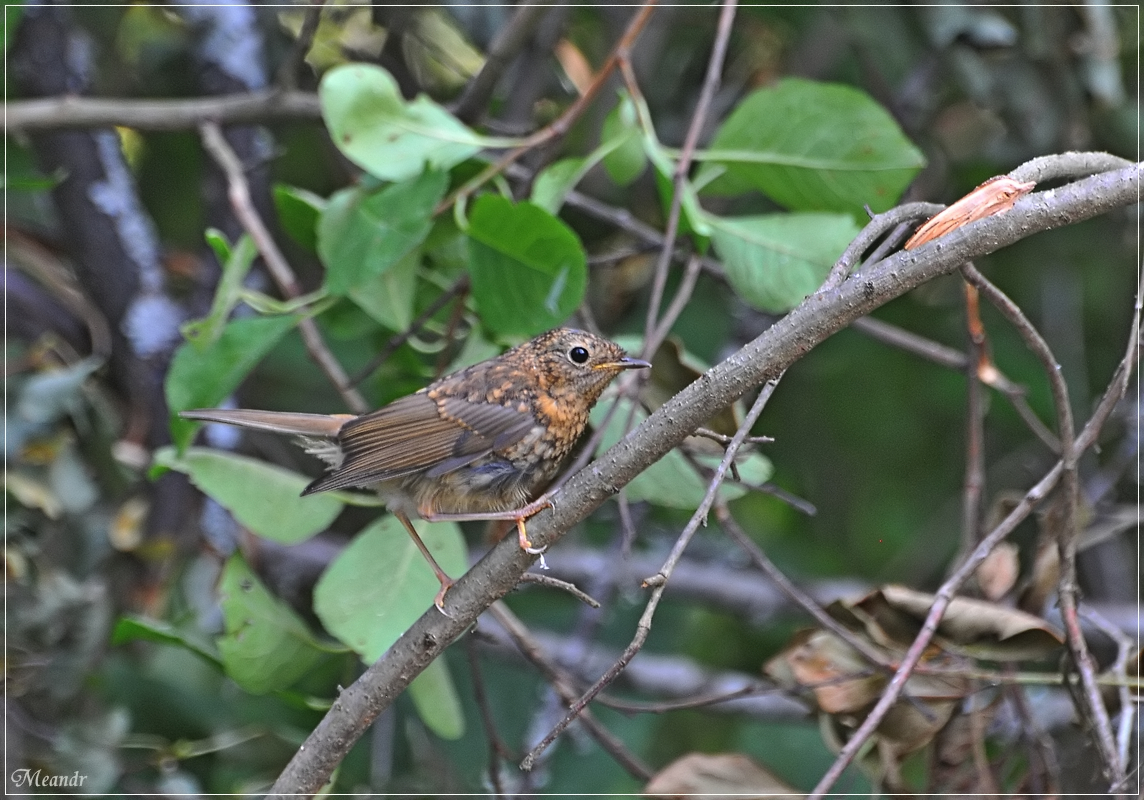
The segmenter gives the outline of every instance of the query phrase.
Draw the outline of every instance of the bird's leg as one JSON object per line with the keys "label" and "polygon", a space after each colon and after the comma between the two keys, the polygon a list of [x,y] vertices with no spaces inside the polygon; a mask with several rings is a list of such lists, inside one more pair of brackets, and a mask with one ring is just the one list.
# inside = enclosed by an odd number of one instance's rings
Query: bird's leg
{"label": "bird's leg", "polygon": [[440,589],[434,599],[434,604],[441,612],[445,614],[443,602],[446,592],[454,583],[439,565],[416,531],[412,523],[405,514],[394,511],[394,515],[404,526],[419,550],[434,572],[436,577],[440,584]]}
{"label": "bird's leg", "polygon": [[467,513],[438,513],[426,508],[419,509],[419,515],[424,519],[431,522],[446,521],[478,521],[508,519],[516,522],[519,543],[522,550],[533,555],[542,554],[545,548],[534,548],[527,535],[525,521],[546,508],[556,508],[551,495],[546,494],[522,507],[510,510]]}

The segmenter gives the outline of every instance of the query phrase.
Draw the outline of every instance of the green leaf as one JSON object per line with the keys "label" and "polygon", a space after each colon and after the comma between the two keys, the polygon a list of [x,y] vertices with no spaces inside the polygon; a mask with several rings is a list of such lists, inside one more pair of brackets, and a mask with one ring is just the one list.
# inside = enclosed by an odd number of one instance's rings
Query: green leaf
{"label": "green leaf", "polygon": [[[388,514],[365,528],[325,571],[314,590],[314,609],[327,631],[360,655],[367,664],[376,661],[432,603],[440,585],[399,521]],[[418,532],[443,569],[455,579],[467,569],[465,546],[456,523],[417,523]]]}
{"label": "green leaf", "polygon": [[464,717],[460,699],[444,659],[439,658],[430,663],[409,685],[408,690],[420,717],[428,728],[443,739],[454,740],[461,738],[464,732]]}
{"label": "green leaf", "polygon": [[297,242],[311,252],[317,252],[317,236],[316,227],[319,216],[326,206],[326,200],[318,195],[305,189],[284,184],[278,183],[273,186],[273,198],[279,222],[284,231]]}
{"label": "green leaf", "polygon": [[243,318],[229,322],[215,340],[206,343],[186,342],[179,347],[172,360],[167,376],[165,387],[167,403],[172,414],[171,428],[174,441],[180,448],[188,444],[198,424],[173,416],[180,410],[215,406],[234,390],[261,359],[298,320],[295,315],[284,316]]}
{"label": "green leaf", "polygon": [[111,645],[119,645],[138,640],[155,642],[179,646],[192,652],[220,668],[223,666],[219,653],[212,642],[194,629],[184,630],[162,620],[156,620],[133,614],[122,616],[117,620],[111,636]]}
{"label": "green leaf", "polygon": [[351,188],[334,194],[319,219],[317,230],[317,249],[327,269],[325,285],[331,294],[344,295],[354,288],[377,278],[420,245],[432,228],[432,213],[447,188],[447,175],[442,172],[427,172],[401,183],[393,184],[379,191],[367,191],[360,188]]}
{"label": "green leaf", "polygon": [[627,92],[622,92],[618,105],[609,113],[604,122],[602,130],[603,140],[617,141],[617,146],[603,158],[604,167],[611,178],[619,187],[627,186],[642,175],[647,167],[648,159],[641,142],[636,108]]}
{"label": "green leaf", "polygon": [[512,146],[516,141],[491,139],[477,135],[440,106],[423,95],[407,103],[402,97],[395,80],[383,68],[361,63],[354,63],[335,67],[324,76],[319,87],[323,116],[335,144],[349,159],[382,180],[401,181],[418,176],[427,167],[446,171],[472,156],[484,147]]}
{"label": "green leaf", "polygon": [[225,234],[216,228],[211,227],[204,230],[204,239],[211,248],[220,264],[224,264],[230,259],[231,251],[231,245]]}
{"label": "green leaf", "polygon": [[349,293],[350,298],[375,321],[394,331],[406,330],[412,324],[417,271],[422,255],[416,251],[407,255],[381,274],[352,288]]}
{"label": "green leaf", "polygon": [[468,233],[473,297],[484,323],[492,330],[504,335],[534,335],[563,322],[583,301],[587,278],[586,259],[578,238],[563,222],[531,203],[514,204],[499,195],[483,195],[473,205]]}
{"label": "green leaf", "polygon": [[712,142],[710,150],[696,156],[724,166],[728,173],[707,187],[709,192],[733,194],[756,188],[780,204],[794,210],[843,211],[861,219],[864,204],[879,212],[892,207],[925,161],[920,151],[906,138],[890,115],[866,94],[852,87],[790,78],[749,95],[726,120]]}
{"label": "green leaf", "polygon": [[530,201],[554,216],[563,204],[568,192],[572,190],[596,162],[586,157],[562,159],[551,164],[540,172],[534,181]]}
{"label": "green leaf", "polygon": [[207,317],[184,324],[180,330],[186,340],[193,343],[201,349],[219,338],[231,313],[241,300],[244,280],[258,252],[252,238],[244,234],[233,247],[225,246],[225,239],[220,232],[214,231],[214,235],[207,238],[217,255],[225,252],[225,257],[221,257],[222,273]]}
{"label": "green leaf", "polygon": [[751,305],[765,311],[780,313],[793,308],[819,287],[836,260],[860,230],[850,215],[822,213],[791,213],[732,218],[710,217],[715,248],[724,264],[729,282],[738,295]]}
{"label": "green leaf", "polygon": [[[707,490],[707,482],[678,449],[673,449],[626,485],[625,492],[630,501],[646,501],[659,506],[693,510],[699,506]],[[625,398],[619,401],[619,407],[611,416],[601,442],[600,453],[616,443],[626,434],[625,425],[630,417],[632,429],[642,423],[648,416],[640,407],[634,408],[631,400]],[[752,483],[762,483],[769,479],[773,471],[770,460],[758,453],[750,453],[735,460],[743,480]],[[746,493],[748,489],[733,483],[725,483],[719,490],[720,496],[728,500],[737,499]],[[602,424],[610,403],[600,403],[591,413],[592,425],[597,426]],[[714,469],[721,459],[708,456],[698,456],[697,460]]]}
{"label": "green leaf", "polygon": [[311,481],[307,477],[251,458],[205,448],[190,447],[182,457],[177,457],[172,448],[164,448],[156,452],[154,459],[157,463],[188,475],[195,486],[232,513],[237,520],[258,535],[270,540],[286,544],[298,543],[327,528],[342,510],[343,503],[331,494],[317,494],[301,498],[300,493]]}
{"label": "green leaf", "polygon": [[242,689],[255,694],[261,694],[290,686],[314,666],[322,657],[322,650],[302,620],[281,601],[272,596],[239,554],[227,560],[220,580],[219,591],[226,632],[217,642],[226,672]]}

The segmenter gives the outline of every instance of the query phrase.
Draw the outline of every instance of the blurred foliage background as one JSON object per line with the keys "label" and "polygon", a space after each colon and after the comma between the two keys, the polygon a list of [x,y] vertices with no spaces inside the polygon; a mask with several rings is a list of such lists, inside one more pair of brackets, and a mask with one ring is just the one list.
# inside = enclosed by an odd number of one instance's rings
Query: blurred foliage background
{"label": "blurred foliage background", "polygon": [[[263,321],[248,310],[274,291],[229,205],[224,181],[195,127],[123,126],[108,131],[24,130],[6,137],[7,424],[6,617],[7,762],[58,775],[87,775],[83,790],[103,794],[243,793],[264,790],[362,661],[315,603],[315,582],[359,530],[372,525],[359,566],[336,591],[389,581],[374,563],[400,546],[372,508],[336,507],[297,543],[266,540],[190,485],[208,483],[167,447],[186,442],[195,430],[169,426],[163,386],[181,322],[208,316],[221,268],[245,283],[235,320]],[[717,132],[752,92],[792,77],[857,88],[883,108],[918,158],[898,190],[841,210],[842,246],[859,228],[864,202],[879,210],[908,199],[947,203],[1032,157],[1076,149],[1139,156],[1137,7],[771,6],[738,9],[722,76],[699,145],[719,150]],[[487,137],[521,137],[551,122],[573,103],[631,19],[635,7],[568,4],[542,9],[488,100],[470,109],[463,93],[500,32],[520,21],[513,6],[328,5],[303,64],[293,60],[306,5],[182,8],[139,5],[8,7],[8,101],[75,92],[110,98],[169,99],[286,88],[312,94],[326,72],[350,61],[384,66],[407,101],[422,92]],[[760,485],[731,501],[736,520],[791,578],[829,599],[888,582],[932,590],[960,548],[966,405],[966,375],[891,347],[855,327],[838,333],[791,368],[753,432],[775,438],[754,452]],[[303,293],[325,288],[317,330],[372,408],[419,388],[447,368],[481,359],[536,332],[529,314],[495,314],[450,210],[429,221],[434,204],[481,170],[481,147],[368,213],[425,225],[413,259],[385,269],[388,283],[330,291],[333,261],[357,265],[374,251],[328,211],[338,195],[353,208],[387,191],[334,143],[312,110],[224,128]],[[668,591],[641,659],[654,666],[611,689],[612,696],[642,703],[707,695],[720,680],[748,680],[761,703],[640,712],[595,704],[596,717],[653,773],[688,751],[746,753],[793,790],[808,791],[833,757],[811,712],[764,686],[760,670],[808,619],[784,601],[748,603],[752,591],[773,593],[714,522],[693,541],[685,562],[706,578]],[[337,791],[629,793],[645,782],[575,726],[528,775],[514,764],[563,714],[560,698],[493,625],[451,648],[432,681],[385,713],[337,772]],[[527,154],[500,188],[537,200],[536,173],[612,140],[617,148],[577,179],[574,195],[553,201],[587,272],[583,307],[571,320],[640,346],[656,249],[634,233],[619,211],[662,231],[667,207],[640,143],[629,96],[614,77],[565,136]],[[1137,225],[1120,212],[1032,237],[977,264],[1024,309],[1058,356],[1078,419],[1084,419],[1123,354],[1137,280]],[[638,580],[655,572],[691,513],[651,498],[624,507],[637,536],[628,541],[618,504],[612,501],[547,554],[555,575],[575,581],[604,604],[593,611],[564,593],[526,585],[506,601],[576,679],[589,683],[630,639],[646,598]],[[1135,620],[1139,569],[1134,538],[1138,425],[1132,402],[1107,427],[1101,451],[1083,463],[1087,515],[1114,528],[1080,556],[1084,595],[1113,620]],[[633,69],[660,144],[681,146],[712,54],[718,8],[664,6],[654,11],[633,52]],[[755,301],[719,269],[703,269],[655,367],[660,392],[672,392],[769,326],[787,308]],[[227,357],[241,407],[344,413],[346,403],[310,358],[294,320],[278,331],[236,331]],[[999,393],[987,393],[985,503],[991,515],[1041,476],[1055,459]],[[106,213],[126,226],[149,218],[154,231],[109,247],[66,186],[112,142],[139,201]],[[877,318],[961,351],[966,347],[964,292],[955,277],[934,281],[878,310]],[[994,360],[1043,421],[1054,418],[1047,381],[1016,333],[987,307],[982,311]],[[1047,687],[1029,691],[1054,750],[1057,787],[1087,789],[1098,771]],[[206,442],[313,476],[317,465],[279,440],[209,432]],[[792,203],[712,183],[699,202],[719,219],[776,213]],[[934,787],[939,772],[932,748],[901,760],[906,787]],[[468,204],[468,225],[503,222],[513,209],[490,192]],[[1031,574],[1039,526],[1032,520],[1014,534],[1022,576]],[[136,275],[111,255],[143,239],[158,248]],[[1023,739],[997,723],[986,752],[1001,764],[1005,743]],[[713,251],[685,217],[686,246],[724,258],[717,233]],[[1016,756],[1004,786],[1029,790],[1029,765]],[[483,526],[465,524],[470,559],[489,545]],[[864,792],[879,780],[852,769],[839,789]],[[142,321],[127,314],[130,297],[150,292],[153,300]],[[245,472],[231,488],[259,501]],[[680,286],[683,264],[674,265],[665,298]],[[777,120],[749,118],[745,136]],[[149,470],[154,452],[176,471]],[[491,746],[479,702],[500,739]],[[192,370],[181,391],[201,391]],[[409,599],[411,620],[428,604]],[[490,783],[490,758],[504,774]]]}

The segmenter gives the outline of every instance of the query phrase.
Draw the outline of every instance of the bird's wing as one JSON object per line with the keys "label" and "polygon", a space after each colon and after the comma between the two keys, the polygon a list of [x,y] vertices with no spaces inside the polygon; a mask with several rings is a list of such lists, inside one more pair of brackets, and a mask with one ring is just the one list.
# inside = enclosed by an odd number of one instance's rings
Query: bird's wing
{"label": "bird's wing", "polygon": [[423,392],[400,399],[376,411],[347,422],[336,437],[344,455],[340,466],[307,487],[305,494],[334,489],[367,485],[423,471],[434,477],[462,467],[491,452],[519,441],[536,423],[531,414],[495,404],[475,403],[456,398],[445,399],[440,405]]}

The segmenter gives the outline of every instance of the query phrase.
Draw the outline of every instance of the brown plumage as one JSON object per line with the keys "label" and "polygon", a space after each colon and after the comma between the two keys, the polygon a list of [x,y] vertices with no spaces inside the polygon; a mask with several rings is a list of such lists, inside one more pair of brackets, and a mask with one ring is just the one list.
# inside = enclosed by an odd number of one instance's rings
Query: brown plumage
{"label": "brown plumage", "polygon": [[442,583],[435,603],[441,608],[445,592],[452,583],[425,548],[408,517],[415,515],[427,520],[515,519],[521,547],[532,552],[523,521],[550,503],[545,498],[529,503],[535,492],[550,482],[587,425],[589,412],[607,385],[623,370],[651,366],[646,362],[628,357],[618,345],[587,332],[565,328],[547,332],[494,358],[443,377],[418,392],[365,415],[322,415],[249,410],[208,409],[180,412],[182,417],[297,435],[307,450],[330,463],[330,471],[307,487],[303,494],[353,487],[374,487],[406,528]]}

